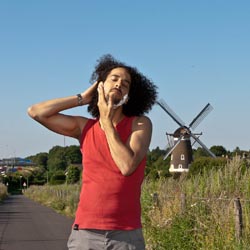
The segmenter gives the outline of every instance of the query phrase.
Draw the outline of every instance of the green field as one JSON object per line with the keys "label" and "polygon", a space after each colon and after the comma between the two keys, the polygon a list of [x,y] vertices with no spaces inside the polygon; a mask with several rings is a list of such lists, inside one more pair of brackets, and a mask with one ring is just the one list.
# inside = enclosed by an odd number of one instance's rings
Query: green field
{"label": "green field", "polygon": [[[176,250],[205,249],[209,250],[224,249],[230,249],[234,250],[239,249],[250,249],[250,170],[247,166],[245,161],[237,157],[227,162],[226,166],[207,169],[203,169],[200,173],[192,176],[188,175],[182,175],[178,178],[169,177],[156,180],[145,179],[142,191],[142,217],[144,234],[147,244],[147,250],[162,250],[171,249]],[[71,217],[73,217],[77,206],[80,188],[80,184],[69,185],[63,185],[53,186],[32,186],[24,192],[28,197],[53,208],[59,212]],[[235,208],[236,204],[241,205],[242,211]]]}

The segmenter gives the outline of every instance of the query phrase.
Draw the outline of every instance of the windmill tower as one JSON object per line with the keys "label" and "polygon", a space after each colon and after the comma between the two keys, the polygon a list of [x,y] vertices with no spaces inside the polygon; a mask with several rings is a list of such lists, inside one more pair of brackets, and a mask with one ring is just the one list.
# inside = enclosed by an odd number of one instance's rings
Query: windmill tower
{"label": "windmill tower", "polygon": [[191,141],[191,137],[194,141],[193,145],[195,142],[199,143],[202,148],[212,157],[216,157],[205,145],[205,144],[200,141],[199,137],[203,133],[193,133],[190,129],[194,130],[211,110],[214,108],[208,103],[192,121],[187,128],[183,122],[172,110],[165,102],[165,101],[161,99],[156,103],[179,125],[179,129],[178,127],[173,134],[166,133],[168,137],[169,142],[169,146],[166,154],[164,158],[165,160],[171,153],[170,167],[169,172],[188,172],[190,164],[193,160],[192,146]]}

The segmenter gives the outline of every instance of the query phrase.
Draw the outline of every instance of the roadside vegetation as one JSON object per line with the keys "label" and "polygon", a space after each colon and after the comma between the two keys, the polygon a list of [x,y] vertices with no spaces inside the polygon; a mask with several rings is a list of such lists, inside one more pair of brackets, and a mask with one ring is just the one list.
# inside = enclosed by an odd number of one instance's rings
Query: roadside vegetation
{"label": "roadside vegetation", "polygon": [[0,202],[4,199],[6,198],[8,193],[7,194],[7,189],[6,185],[5,185],[1,183],[0,184]]}
{"label": "roadside vegetation", "polygon": [[[234,250],[249,250],[250,240],[250,170],[249,160],[242,156],[249,152],[243,152],[236,148],[234,152],[228,152],[221,146],[215,146],[209,149],[218,157],[214,159],[207,157],[205,152],[199,148],[194,151],[194,160],[188,173],[180,174],[169,174],[169,159],[163,160],[166,151],[157,148],[149,152],[145,177],[142,189],[142,216],[143,228],[148,250],[194,250],[198,249],[211,250],[223,249]],[[31,157],[39,169],[29,176],[29,187],[22,190],[26,196],[40,203],[50,207],[67,216],[73,217],[79,201],[81,167],[78,148],[64,148],[56,146],[48,154],[44,153]],[[240,205],[240,209],[236,210],[236,204]],[[28,176],[22,173],[23,180]]]}

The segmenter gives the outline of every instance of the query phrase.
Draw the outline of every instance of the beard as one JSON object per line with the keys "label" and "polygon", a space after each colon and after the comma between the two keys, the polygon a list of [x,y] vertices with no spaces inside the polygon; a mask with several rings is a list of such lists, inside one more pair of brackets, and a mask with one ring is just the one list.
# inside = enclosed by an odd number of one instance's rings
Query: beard
{"label": "beard", "polygon": [[128,94],[125,94],[122,98],[115,96],[106,96],[106,101],[109,102],[109,99],[113,98],[112,99],[112,105],[114,109],[116,109],[124,104],[126,104],[128,100]]}
{"label": "beard", "polygon": [[106,98],[107,103],[109,103],[110,100],[114,105],[117,105],[122,99],[123,98],[121,92],[120,95],[115,92],[112,92],[112,90],[106,95],[105,99]]}
{"label": "beard", "polygon": [[116,96],[113,96],[107,95],[106,98],[107,103],[109,103],[109,101],[113,101],[111,102],[115,105],[117,105],[121,100],[122,99]]}

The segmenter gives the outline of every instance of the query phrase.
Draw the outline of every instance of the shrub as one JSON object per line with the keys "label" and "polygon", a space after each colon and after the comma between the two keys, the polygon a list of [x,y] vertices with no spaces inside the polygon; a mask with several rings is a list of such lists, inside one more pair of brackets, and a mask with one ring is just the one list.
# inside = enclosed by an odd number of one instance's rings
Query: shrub
{"label": "shrub", "polygon": [[188,176],[194,176],[198,174],[203,174],[205,170],[206,171],[209,171],[213,169],[217,170],[224,167],[227,163],[227,159],[222,157],[218,158],[205,157],[202,157],[198,158],[192,162],[190,167],[189,169]]}
{"label": "shrub", "polygon": [[72,165],[68,167],[66,180],[67,182],[67,184],[73,184],[79,181],[80,177],[80,173],[81,173],[79,168],[76,166]]}
{"label": "shrub", "polygon": [[54,172],[51,177],[50,182],[51,185],[59,185],[65,183],[66,177],[64,173],[64,172],[59,170],[59,171]]}

